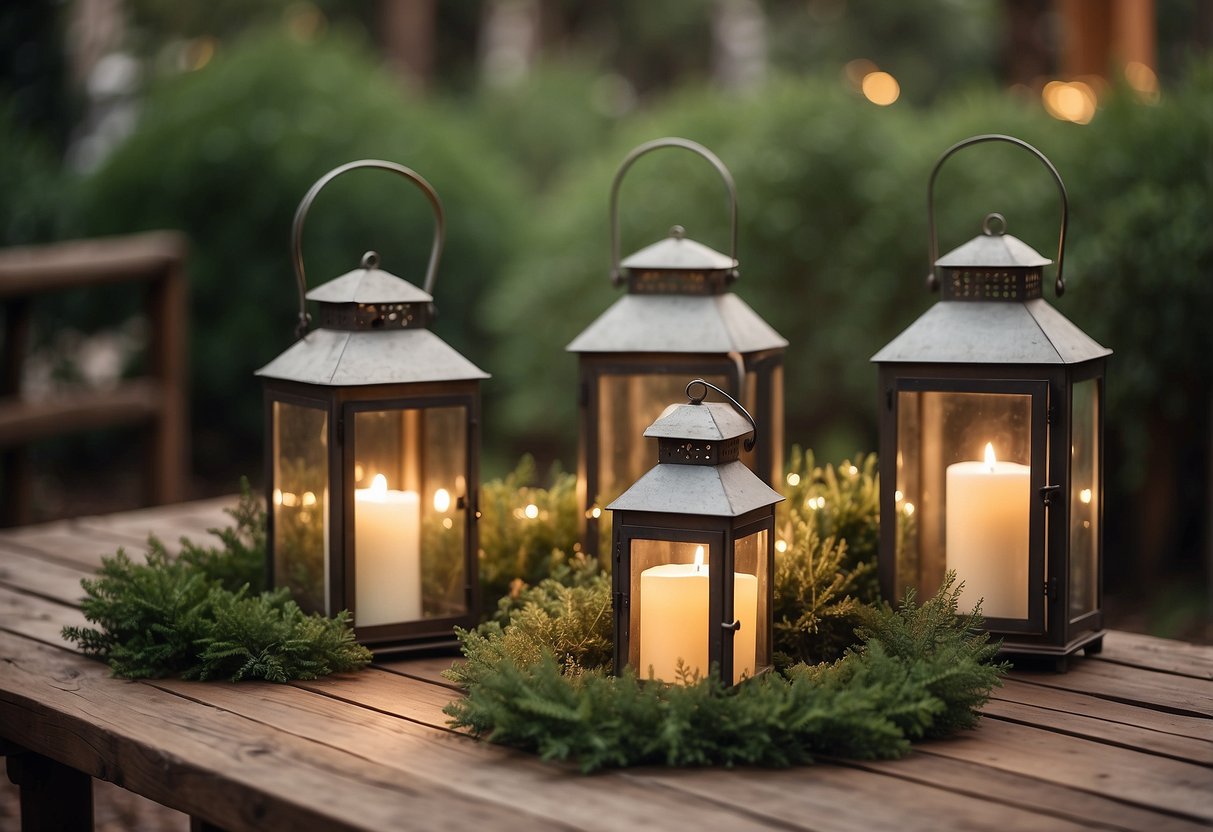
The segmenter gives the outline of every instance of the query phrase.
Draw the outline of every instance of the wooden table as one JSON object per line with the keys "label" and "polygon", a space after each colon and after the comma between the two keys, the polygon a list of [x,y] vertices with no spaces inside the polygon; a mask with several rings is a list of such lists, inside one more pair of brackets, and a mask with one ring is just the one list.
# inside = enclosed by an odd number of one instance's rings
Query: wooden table
{"label": "wooden table", "polygon": [[450,659],[396,660],[353,675],[291,685],[124,681],[110,678],[104,665],[75,652],[59,639],[62,625],[81,623],[79,580],[119,545],[138,551],[150,531],[169,542],[185,535],[201,541],[208,527],[227,524],[219,500],[23,528],[0,534],[0,731],[13,770],[23,781],[27,812],[49,812],[46,829],[87,823],[89,777],[105,779],[191,815],[199,829],[212,825],[231,830],[651,829],[780,830],[1151,830],[1209,829],[1213,822],[1213,649],[1122,632],[1109,632],[1101,656],[1077,660],[1069,674],[1015,671],[986,708],[980,727],[955,739],[918,744],[910,757],[894,762],[837,762],[786,770],[633,770],[588,776],[449,731],[441,708],[457,694],[439,675]]}

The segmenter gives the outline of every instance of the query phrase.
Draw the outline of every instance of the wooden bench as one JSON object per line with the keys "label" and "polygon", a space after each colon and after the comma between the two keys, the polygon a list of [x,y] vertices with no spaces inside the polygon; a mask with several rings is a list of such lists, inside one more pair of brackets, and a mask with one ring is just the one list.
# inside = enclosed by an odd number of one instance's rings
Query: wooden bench
{"label": "wooden bench", "polygon": [[[174,232],[151,232],[136,235],[0,250],[0,303],[3,307],[4,325],[0,378],[0,525],[11,526],[31,521],[30,484],[26,448],[31,443],[68,434],[115,427],[149,425],[146,447],[145,502],[150,505],[177,502],[184,498],[187,445],[186,418],[186,286],[184,272],[185,236]],[[39,295],[126,282],[146,283],[145,309],[149,325],[148,372],[144,377],[123,380],[111,389],[72,391],[37,400],[22,395],[22,376],[30,334],[30,302]]]}
{"label": "wooden bench", "polygon": [[226,525],[219,500],[53,523],[0,533],[0,729],[32,828],[89,829],[89,778],[105,779],[193,816],[195,829],[264,830],[570,830],[574,829],[839,830],[1197,830],[1213,825],[1213,648],[1110,631],[1102,655],[1077,660],[1067,675],[1016,670],[986,707],[980,727],[954,739],[919,744],[908,758],[897,761],[835,761],[786,770],[631,770],[588,776],[449,731],[441,708],[458,694],[439,674],[449,657],[385,662],[357,674],[286,685],[118,680],[59,640],[61,626],[81,623],[79,581],[116,547],[138,548],[149,531],[170,542],[182,535],[201,541],[208,526]]}

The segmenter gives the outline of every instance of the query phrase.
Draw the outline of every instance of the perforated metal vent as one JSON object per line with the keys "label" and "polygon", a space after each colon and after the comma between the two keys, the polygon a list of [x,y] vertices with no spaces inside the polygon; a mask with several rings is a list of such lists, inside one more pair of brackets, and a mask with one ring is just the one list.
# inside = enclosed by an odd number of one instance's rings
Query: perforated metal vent
{"label": "perforated metal vent", "polygon": [[352,331],[408,329],[427,326],[428,321],[428,311],[424,303],[392,303],[374,304],[352,303],[320,303],[319,323],[323,328]]}
{"label": "perforated metal vent", "polygon": [[951,300],[993,301],[1020,301],[1042,297],[1040,269],[1027,270],[1002,268],[985,269],[968,267],[963,269],[944,269],[943,298]]}
{"label": "perforated metal vent", "polygon": [[664,463],[696,465],[715,465],[735,460],[739,458],[740,438],[735,438],[723,441],[710,442],[671,438],[659,440],[659,462]]}

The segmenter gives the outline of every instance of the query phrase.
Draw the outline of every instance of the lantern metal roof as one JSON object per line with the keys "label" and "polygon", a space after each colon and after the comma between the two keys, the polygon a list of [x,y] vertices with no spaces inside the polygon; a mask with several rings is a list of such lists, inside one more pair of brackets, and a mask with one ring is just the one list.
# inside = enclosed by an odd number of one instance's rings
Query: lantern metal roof
{"label": "lantern metal roof", "polygon": [[[991,219],[998,219],[1005,230],[1005,219],[994,213],[986,218],[982,234],[934,261],[936,266],[945,268],[944,297],[871,358],[872,362],[1065,365],[1081,363],[1112,354],[1050,305],[1041,295],[1037,269],[1052,262],[1019,239],[991,229]],[[1037,279],[989,296],[954,300],[947,290],[951,284],[946,277],[971,269],[1002,272],[997,279],[1021,279],[1034,273]]]}
{"label": "lantern metal roof", "polygon": [[644,437],[684,439],[699,441],[724,441],[744,436],[752,432],[753,428],[749,421],[728,404],[713,402],[702,402],[698,404],[678,404],[669,408],[651,425],[644,432]]}
{"label": "lantern metal roof", "polygon": [[401,278],[378,268],[358,268],[311,290],[305,295],[308,300],[331,303],[362,303],[367,304],[432,302],[433,298],[429,293]]}
{"label": "lantern metal roof", "polygon": [[[609,510],[627,510],[725,517],[737,517],[782,501],[783,497],[755,475],[738,457],[739,440],[755,431],[753,418],[726,392],[700,379],[688,383],[688,395],[695,384],[703,385],[704,394],[669,408],[644,432],[644,436],[659,439],[659,458],[672,460],[658,463],[608,506]],[[709,388],[729,398],[731,404],[703,402]]]}
{"label": "lantern metal roof", "polygon": [[746,353],[786,347],[788,342],[734,293],[713,295],[651,295],[629,294],[620,298],[567,346],[567,351],[581,353],[609,352]]}
{"label": "lantern metal roof", "polygon": [[738,264],[737,260],[696,241],[684,236],[685,232],[680,226],[675,226],[668,237],[644,248],[623,259],[620,264],[624,268],[654,270],[721,270],[735,268]]}

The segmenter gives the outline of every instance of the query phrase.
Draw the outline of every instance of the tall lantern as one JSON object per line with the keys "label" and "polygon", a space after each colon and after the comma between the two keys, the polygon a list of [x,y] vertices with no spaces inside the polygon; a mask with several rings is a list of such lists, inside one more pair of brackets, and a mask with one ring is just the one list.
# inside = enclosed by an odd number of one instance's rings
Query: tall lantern
{"label": "tall lantern", "polygon": [[1097,652],[1101,646],[1103,411],[1106,349],[1079,330],[1042,298],[1042,267],[1052,262],[1007,232],[1002,214],[988,214],[981,235],[938,259],[932,193],[942,163],[962,148],[990,141],[1008,142],[1037,156],[1055,180],[1060,194],[1061,214],[1055,292],[1061,296],[1068,204],[1064,183],[1050,161],[1033,146],[1009,136],[981,134],[958,143],[942,154],[931,174],[928,189],[929,252],[934,269],[927,283],[943,293],[940,301],[871,359],[879,366],[881,479],[880,580],[885,597],[898,597],[907,586],[932,595],[949,568],[965,583],[960,602],[967,609],[981,598],[988,631],[1002,638],[1005,653],[1053,656],[1060,670],[1075,651]]}
{"label": "tall lantern", "polygon": [[[728,288],[738,278],[736,189],[730,172],[716,155],[696,142],[678,138],[664,138],[642,144],[629,153],[614,176],[610,196],[612,283],[627,286],[627,292],[566,347],[579,355],[580,436],[578,470],[579,502],[584,512],[583,544],[589,553],[598,553],[600,510],[646,470],[655,450],[653,442],[642,439],[642,432],[682,390],[683,378],[701,376],[739,398],[754,415],[765,441],[756,451],[743,454],[743,461],[768,484],[778,481],[781,471],[784,420],[783,357],[787,342]],[[688,149],[710,162],[727,188],[731,226],[731,251],[728,256],[686,237],[682,226],[675,226],[666,238],[621,260],[617,195],[624,175],[636,160],[651,151],[667,147]]]}
{"label": "tall lantern", "polygon": [[[658,463],[607,507],[613,512],[613,585],[615,605],[615,669],[632,666],[641,677],[680,683],[679,664],[690,677],[708,673],[713,665],[727,685],[767,668],[771,661],[775,505],[783,499],[739,460],[741,453],[754,451],[756,426],[748,411],[716,386],[697,378],[685,387],[690,404],[672,404],[643,434],[656,440]],[[721,393],[731,404],[704,402],[709,388]],[[690,394],[695,385],[703,386],[702,395]]]}
{"label": "tall lantern", "polygon": [[[342,165],[319,179],[300,202],[293,224],[292,251],[300,305],[296,343],[256,373],[263,379],[267,434],[268,546],[272,585],[289,587],[306,611],[352,610],[357,640],[379,651],[453,645],[453,626],[473,626],[478,618],[477,520],[480,380],[488,376],[427,329],[433,317],[432,291],[444,239],[444,214],[438,197],[429,183],[411,169],[387,161],[363,160]],[[379,255],[369,251],[355,270],[307,292],[300,237],[308,210],[321,189],[342,173],[361,168],[389,171],[408,179],[423,192],[435,212],[436,228],[423,290],[379,268]],[[308,331],[307,299],[318,303],[319,327]]]}

